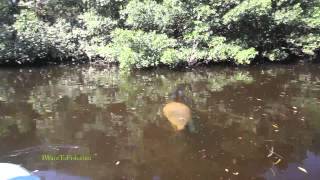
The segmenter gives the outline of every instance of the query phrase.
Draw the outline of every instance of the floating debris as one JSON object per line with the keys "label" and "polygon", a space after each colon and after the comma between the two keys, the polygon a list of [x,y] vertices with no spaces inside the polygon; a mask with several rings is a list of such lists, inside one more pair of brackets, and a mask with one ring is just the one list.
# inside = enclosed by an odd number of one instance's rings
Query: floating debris
{"label": "floating debris", "polygon": [[274,151],[274,148],[273,145],[269,151],[269,154],[267,156],[268,158],[272,156],[273,155],[277,156],[279,158],[284,159],[283,156],[282,156]]}
{"label": "floating debris", "polygon": [[235,175],[239,175],[239,172],[234,172],[231,174]]}
{"label": "floating debris", "polygon": [[269,142],[273,142],[275,140],[269,139],[263,141]]}
{"label": "floating debris", "polygon": [[202,149],[197,152],[205,152],[206,150],[207,149]]}
{"label": "floating debris", "polygon": [[297,110],[297,107],[295,106],[293,106],[292,109]]}
{"label": "floating debris", "polygon": [[279,128],[277,124],[273,124],[271,125],[275,128]]}
{"label": "floating debris", "polygon": [[280,163],[282,159],[279,158],[276,162],[272,163],[275,165],[279,164]]}
{"label": "floating debris", "polygon": [[225,169],[226,172],[229,172],[229,169]]}
{"label": "floating debris", "polygon": [[114,164],[118,166],[120,163],[120,161],[115,161],[117,162]]}
{"label": "floating debris", "polygon": [[274,153],[274,148],[272,146],[270,150],[269,151],[269,155],[268,153],[267,157],[271,157]]}
{"label": "floating debris", "polygon": [[301,167],[298,167],[299,170],[307,174],[308,174],[307,170]]}

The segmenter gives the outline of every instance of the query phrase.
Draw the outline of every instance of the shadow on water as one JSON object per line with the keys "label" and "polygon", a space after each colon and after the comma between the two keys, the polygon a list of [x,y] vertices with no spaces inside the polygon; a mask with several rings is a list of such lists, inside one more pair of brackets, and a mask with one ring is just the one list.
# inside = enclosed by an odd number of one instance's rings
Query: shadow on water
{"label": "shadow on water", "polygon": [[[271,66],[249,68],[226,68],[222,67],[204,68],[176,72],[165,70],[135,72],[130,75],[119,73],[117,68],[106,69],[92,66],[4,69],[0,70],[0,143],[1,161],[21,164],[31,171],[37,170],[46,171],[55,170],[69,174],[96,179],[137,179],[141,180],[190,179],[289,179],[296,176],[302,179],[316,179],[320,170],[318,165],[320,148],[320,114],[318,108],[320,104],[320,67],[313,65],[284,65],[275,67]],[[162,113],[162,109],[166,104],[174,99],[173,92],[182,95],[180,100],[190,108],[194,125],[195,133],[187,129],[176,131]],[[41,159],[42,154],[85,155],[90,156],[92,160],[66,160],[58,161]],[[180,92],[181,85],[189,86]],[[71,147],[81,147],[76,149]]]}

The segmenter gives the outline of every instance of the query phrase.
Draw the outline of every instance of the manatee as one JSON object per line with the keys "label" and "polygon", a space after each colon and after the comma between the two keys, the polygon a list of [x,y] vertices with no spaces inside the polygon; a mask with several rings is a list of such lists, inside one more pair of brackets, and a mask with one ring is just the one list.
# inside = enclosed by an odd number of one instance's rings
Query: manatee
{"label": "manatee", "polygon": [[164,115],[174,128],[178,131],[184,130],[186,126],[192,122],[192,116],[190,108],[186,105],[182,103],[178,102],[168,102],[163,108],[163,113]]}

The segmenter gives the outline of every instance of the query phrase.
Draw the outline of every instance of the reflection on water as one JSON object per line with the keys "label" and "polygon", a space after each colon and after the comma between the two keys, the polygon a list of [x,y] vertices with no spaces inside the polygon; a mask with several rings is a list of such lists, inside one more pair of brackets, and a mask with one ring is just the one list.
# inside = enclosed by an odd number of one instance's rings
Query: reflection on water
{"label": "reflection on water", "polygon": [[[184,72],[174,72],[165,70],[136,72],[129,75],[119,73],[116,68],[105,69],[97,67],[56,67],[13,69],[0,69],[0,161],[20,164],[32,171],[48,172],[54,170],[67,174],[95,179],[133,179],[137,180],[200,179],[291,179],[296,176],[302,179],[312,179],[319,177],[320,127],[320,69],[318,65],[292,65],[294,66],[241,68],[224,68],[200,69]],[[195,134],[186,129],[176,133],[162,113],[163,106],[172,100],[172,93],[182,84],[190,86],[184,90],[185,103],[192,110],[192,120],[197,130]],[[91,161],[41,161],[41,155],[46,153],[57,154],[89,154],[93,157]],[[66,148],[47,148],[56,144],[65,145]],[[301,171],[298,167],[304,168],[307,173]]]}
{"label": "reflection on water", "polygon": [[[286,179],[294,180],[309,179],[319,179],[320,175],[319,166],[320,168],[320,157],[311,152],[307,152],[306,157],[303,161],[294,163],[290,163],[286,169],[280,169],[276,167],[275,167],[271,170],[265,173],[266,178],[271,180]],[[308,169],[307,174],[307,176],[305,171],[299,171],[299,167],[304,167],[304,169]]]}

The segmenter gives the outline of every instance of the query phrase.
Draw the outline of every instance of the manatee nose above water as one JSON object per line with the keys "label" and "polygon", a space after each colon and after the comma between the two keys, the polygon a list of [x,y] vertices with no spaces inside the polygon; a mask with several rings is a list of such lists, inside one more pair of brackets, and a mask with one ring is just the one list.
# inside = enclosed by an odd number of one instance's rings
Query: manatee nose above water
{"label": "manatee nose above water", "polygon": [[182,103],[176,102],[170,102],[163,107],[163,113],[164,115],[172,125],[177,130],[179,131],[184,129],[187,124],[191,121],[191,112],[190,108],[186,105]]}

